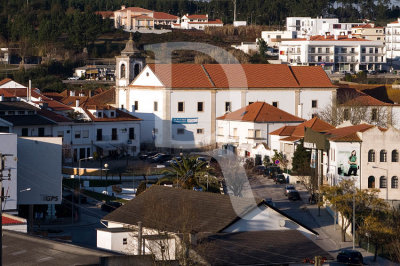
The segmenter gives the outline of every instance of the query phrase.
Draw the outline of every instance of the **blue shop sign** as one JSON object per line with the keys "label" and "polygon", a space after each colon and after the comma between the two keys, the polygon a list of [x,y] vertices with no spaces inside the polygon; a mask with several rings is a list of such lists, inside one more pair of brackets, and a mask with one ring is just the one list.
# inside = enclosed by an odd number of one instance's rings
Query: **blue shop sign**
{"label": "blue shop sign", "polygon": [[197,117],[195,118],[172,118],[172,124],[198,124],[198,119]]}

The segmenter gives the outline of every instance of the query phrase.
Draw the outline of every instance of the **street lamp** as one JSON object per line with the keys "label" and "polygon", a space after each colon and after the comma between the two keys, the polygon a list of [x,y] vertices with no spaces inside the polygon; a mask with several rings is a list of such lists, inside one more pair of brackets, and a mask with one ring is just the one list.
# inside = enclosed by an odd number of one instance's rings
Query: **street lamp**
{"label": "street lamp", "polygon": [[86,157],[88,158],[83,158],[79,159],[78,165],[78,169],[79,185],[79,190],[78,205],[82,204],[81,203],[81,182],[80,177],[81,177],[80,173],[81,163],[82,160],[90,160],[94,158],[92,157]]}
{"label": "street lamp", "polygon": [[207,170],[207,176],[206,174],[207,179],[207,192],[208,190],[208,186],[209,182],[208,181],[209,181],[208,177],[209,177],[208,173],[209,169],[210,166],[208,165],[206,166]]}
{"label": "street lamp", "polygon": [[386,172],[386,200],[388,203],[388,199],[389,187],[388,189],[389,185],[389,182],[388,169],[379,167],[377,166],[372,166],[372,168],[377,169],[385,170]]}
{"label": "street lamp", "polygon": [[110,170],[108,168],[109,165],[106,163],[105,162],[104,166],[106,173],[106,180],[107,182],[108,175],[107,174],[108,172],[106,171]]}

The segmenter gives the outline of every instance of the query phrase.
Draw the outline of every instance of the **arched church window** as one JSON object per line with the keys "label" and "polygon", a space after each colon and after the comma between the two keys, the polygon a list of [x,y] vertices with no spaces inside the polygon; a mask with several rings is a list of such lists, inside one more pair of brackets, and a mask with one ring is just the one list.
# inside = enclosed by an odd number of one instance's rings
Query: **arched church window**
{"label": "arched church window", "polygon": [[120,74],[120,78],[125,78],[126,74],[126,68],[125,64],[123,64],[121,65]]}

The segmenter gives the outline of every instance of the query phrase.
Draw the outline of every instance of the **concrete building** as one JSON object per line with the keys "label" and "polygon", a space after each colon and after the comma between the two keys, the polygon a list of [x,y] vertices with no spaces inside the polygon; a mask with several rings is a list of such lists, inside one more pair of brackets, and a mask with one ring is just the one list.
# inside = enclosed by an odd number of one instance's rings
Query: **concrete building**
{"label": "concrete building", "polygon": [[[210,148],[216,145],[216,118],[228,112],[242,108],[253,102],[262,101],[276,105],[284,111],[304,119],[310,119],[319,109],[330,105],[332,100],[336,98],[336,89],[321,67],[291,67],[284,65],[203,65],[177,64],[170,65],[162,64],[148,64],[128,86],[128,80],[132,80],[133,76],[126,76],[122,79],[117,78],[116,99],[116,105],[128,111],[133,115],[143,119],[142,128],[143,143],[149,143],[161,148]],[[131,66],[135,64],[133,59]]]}
{"label": "concrete building", "polygon": [[258,52],[259,47],[257,43],[258,42],[241,42],[241,44],[231,45],[231,47],[232,47],[239,50],[243,51],[243,52],[248,54]]}
{"label": "concrete building", "polygon": [[352,28],[352,30],[351,34],[358,37],[369,40],[376,41],[385,41],[385,31],[384,27],[377,27],[376,28],[374,24],[367,24],[358,26]]}
{"label": "concrete building", "polygon": [[268,147],[270,147],[270,133],[279,128],[290,125],[295,126],[305,121],[304,120],[279,109],[272,105],[262,102],[255,102],[245,107],[217,118],[217,140],[218,146],[229,145],[239,155],[245,157],[251,156],[250,151],[260,143],[264,143]]}
{"label": "concrete building", "polygon": [[211,20],[208,18],[208,14],[202,15],[193,15],[185,14],[177,23],[173,24],[172,23],[172,28],[179,29],[190,29],[203,30],[207,27],[221,27],[223,26],[223,22],[219,19]]}
{"label": "concrete building", "polygon": [[386,66],[386,50],[383,41],[372,41],[365,39],[355,37],[351,35],[327,35],[323,36],[314,36],[282,41],[279,48],[279,59],[292,65],[308,65],[313,66],[318,65],[323,67],[325,71],[332,72],[350,72],[354,73],[362,70],[371,71],[383,70]]}
{"label": "concrete building", "polygon": [[6,197],[3,202],[2,207],[3,211],[13,213],[17,213],[17,200],[18,196],[17,185],[17,178],[18,174],[17,163],[18,159],[17,144],[17,135],[10,133],[0,133],[0,153],[5,156],[0,159],[3,159],[2,165],[4,165],[4,169],[0,171],[3,179],[1,191],[2,195]]}
{"label": "concrete building", "polygon": [[400,56],[400,18],[399,18],[395,21],[387,24],[386,29],[385,37],[386,47],[387,58],[393,60],[399,60]]}

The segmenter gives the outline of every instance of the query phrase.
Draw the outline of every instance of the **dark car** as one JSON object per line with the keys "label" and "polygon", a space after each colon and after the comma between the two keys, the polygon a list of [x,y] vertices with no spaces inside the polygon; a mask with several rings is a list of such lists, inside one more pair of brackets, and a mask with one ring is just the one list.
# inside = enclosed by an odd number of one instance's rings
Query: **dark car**
{"label": "dark car", "polygon": [[266,168],[264,168],[266,167],[262,165],[258,165],[254,167],[252,171],[254,173],[259,175],[264,174]]}
{"label": "dark car", "polygon": [[155,157],[150,161],[153,163],[163,163],[171,159],[172,156],[170,155],[165,154],[161,154],[161,155]]}
{"label": "dark car", "polygon": [[282,173],[282,169],[281,171],[280,167],[276,166],[270,166],[265,169],[264,176],[269,177],[267,178],[272,178],[277,177],[275,176]]}
{"label": "dark car", "polygon": [[293,185],[286,185],[285,188],[284,193],[286,197],[287,195],[290,191],[295,190],[295,186]]}
{"label": "dark car", "polygon": [[150,157],[155,155],[158,153],[155,151],[151,152],[148,152],[144,154],[139,155],[139,159],[141,160],[145,160]]}
{"label": "dark car", "polygon": [[287,195],[289,200],[293,200],[294,201],[302,199],[300,197],[300,196],[299,192],[295,190],[290,190],[292,191],[289,191]]}
{"label": "dark car", "polygon": [[337,256],[337,261],[342,263],[359,265],[363,264],[363,258],[362,254],[358,251],[354,250],[341,250],[339,254]]}
{"label": "dark car", "polygon": [[278,174],[274,179],[275,183],[278,184],[278,183],[280,184],[284,184],[286,183],[286,179],[284,175],[282,174]]}
{"label": "dark car", "polygon": [[103,203],[101,206],[101,210],[108,212],[111,212],[118,208],[122,206],[122,203],[114,201],[108,201],[110,202]]}

